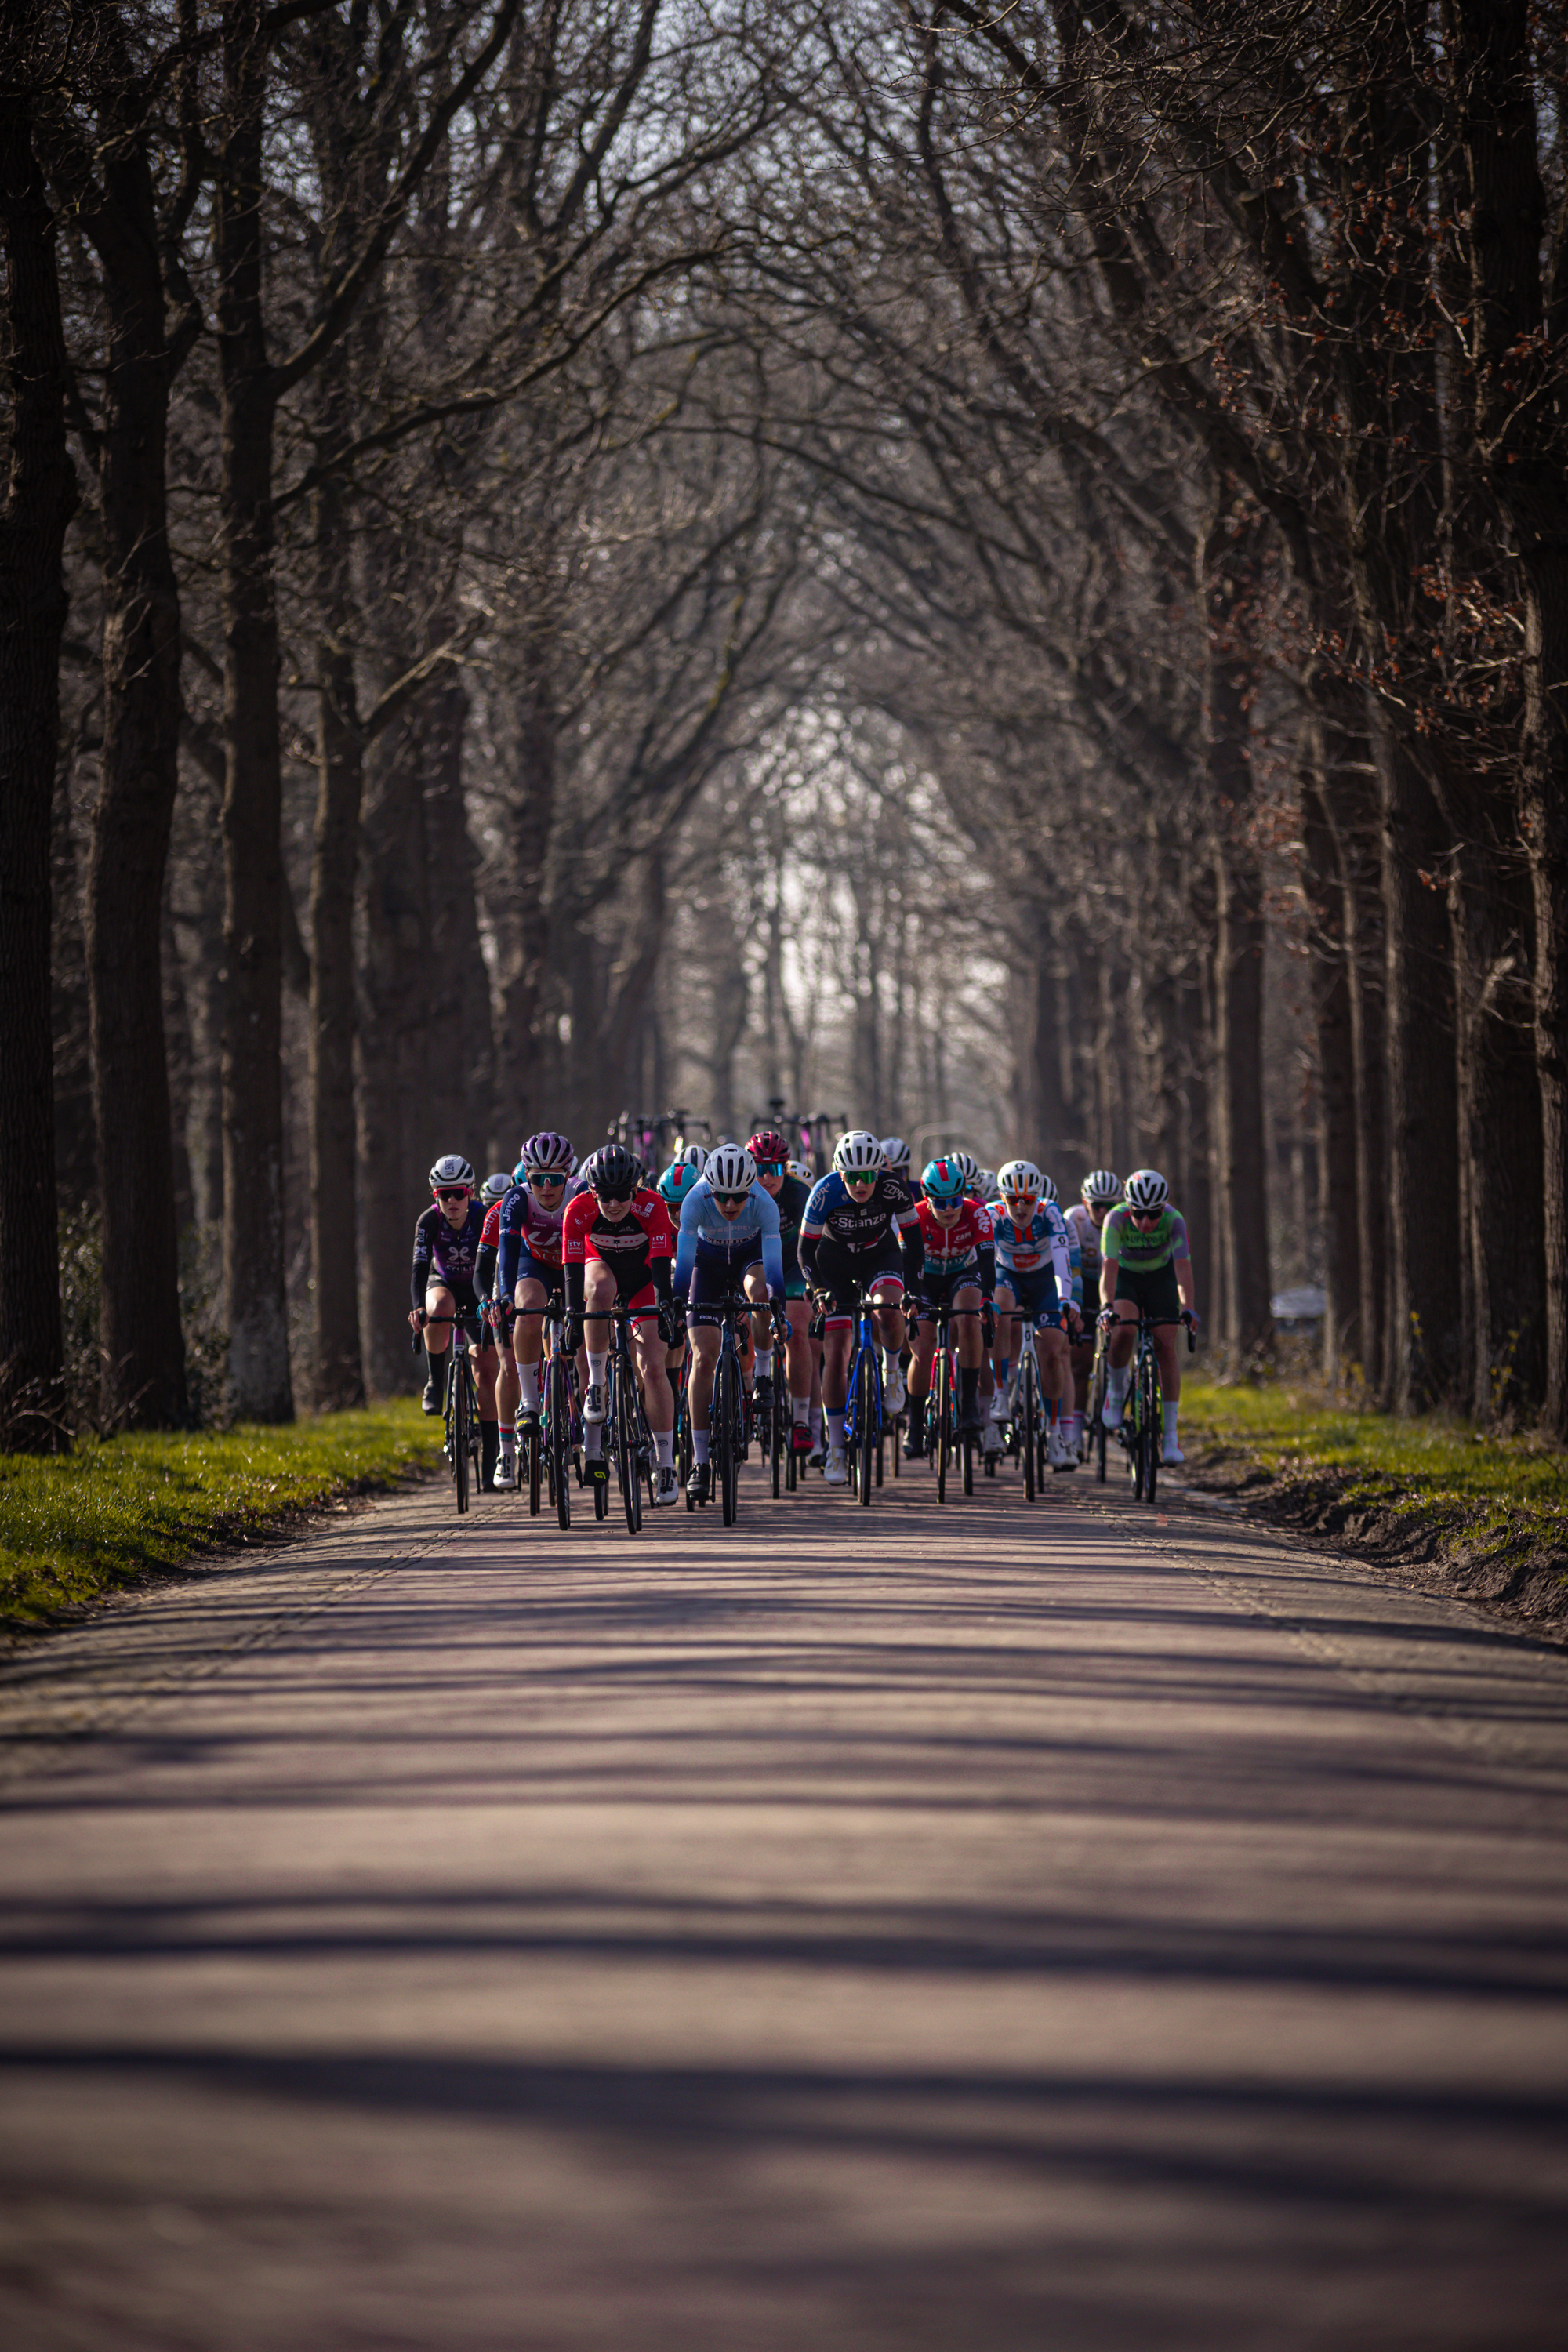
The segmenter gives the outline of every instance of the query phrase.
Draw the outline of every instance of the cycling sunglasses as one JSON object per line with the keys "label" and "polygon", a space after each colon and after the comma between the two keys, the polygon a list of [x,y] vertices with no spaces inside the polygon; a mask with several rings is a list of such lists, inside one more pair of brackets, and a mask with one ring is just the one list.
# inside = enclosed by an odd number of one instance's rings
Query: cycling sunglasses
{"label": "cycling sunglasses", "polygon": [[844,1181],[848,1187],[855,1188],[863,1187],[870,1188],[875,1186],[879,1180],[874,1173],[846,1174]]}
{"label": "cycling sunglasses", "polygon": [[462,1186],[448,1188],[436,1188],[436,1197],[437,1201],[444,1203],[448,1202],[464,1200],[469,1197],[469,1188]]}
{"label": "cycling sunglasses", "polygon": [[552,1172],[536,1171],[530,1174],[526,1181],[529,1188],[535,1190],[552,1189],[565,1183],[565,1174],[561,1171]]}
{"label": "cycling sunglasses", "polygon": [[1163,1213],[1160,1209],[1148,1209],[1131,1208],[1129,1213],[1134,1222],[1143,1222],[1158,1219]]}
{"label": "cycling sunglasses", "polygon": [[749,1195],[749,1191],[732,1192],[714,1191],[712,1197],[720,1203],[732,1205],[743,1205]]}
{"label": "cycling sunglasses", "polygon": [[759,1174],[764,1175],[781,1173],[785,1164],[782,1161],[763,1160],[755,1162]]}
{"label": "cycling sunglasses", "polygon": [[596,1183],[594,1188],[596,1198],[603,1202],[631,1202],[635,1188],[631,1186],[614,1188]]}

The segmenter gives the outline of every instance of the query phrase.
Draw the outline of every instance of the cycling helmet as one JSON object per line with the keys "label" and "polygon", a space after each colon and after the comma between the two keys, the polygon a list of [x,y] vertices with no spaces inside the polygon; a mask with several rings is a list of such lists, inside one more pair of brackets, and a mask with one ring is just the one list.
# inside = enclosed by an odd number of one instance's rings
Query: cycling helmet
{"label": "cycling helmet", "polygon": [[474,1171],[468,1160],[459,1154],[447,1154],[438,1159],[429,1171],[428,1181],[433,1192],[443,1188],[451,1188],[461,1185],[472,1192],[475,1182]]}
{"label": "cycling helmet", "polygon": [[544,1172],[566,1176],[574,1163],[571,1145],[564,1136],[551,1130],[542,1130],[526,1139],[520,1150],[521,1165],[525,1172]]}
{"label": "cycling helmet", "polygon": [[978,1163],[971,1153],[961,1148],[954,1148],[946,1152],[944,1156],[957,1163],[963,1171],[965,1188],[973,1181],[978,1172]]}
{"label": "cycling helmet", "polygon": [[656,1189],[669,1207],[678,1209],[700,1178],[699,1172],[688,1160],[677,1160],[660,1176]]}
{"label": "cycling helmet", "polygon": [[694,1142],[684,1146],[676,1155],[678,1160],[694,1168],[700,1176],[708,1155],[700,1144]]}
{"label": "cycling helmet", "polygon": [[884,1161],[881,1145],[877,1138],[865,1129],[852,1129],[840,1136],[833,1153],[833,1168],[843,1177],[876,1177],[883,1171]]}
{"label": "cycling helmet", "polygon": [[637,1187],[637,1164],[631,1154],[619,1143],[610,1142],[592,1153],[584,1165],[584,1172],[588,1183],[597,1196],[612,1199],[630,1199]]}
{"label": "cycling helmet", "polygon": [[1010,1205],[1037,1203],[1042,1196],[1046,1181],[1040,1170],[1031,1160],[1018,1159],[1007,1162],[999,1173],[997,1181],[1001,1198]]}
{"label": "cycling helmet", "polygon": [[749,1192],[757,1181],[756,1162],[750,1150],[731,1141],[721,1145],[708,1158],[704,1172],[712,1192],[731,1194]]}
{"label": "cycling helmet", "polygon": [[1168,1199],[1168,1186],[1163,1175],[1152,1169],[1142,1169],[1133,1172],[1126,1181],[1123,1196],[1128,1207],[1143,1211],[1153,1211],[1163,1207]]}
{"label": "cycling helmet", "polygon": [[965,1181],[961,1163],[956,1155],[939,1157],[927,1163],[922,1171],[921,1180],[927,1200],[944,1205],[957,1202],[964,1196]]}
{"label": "cycling helmet", "polygon": [[755,1161],[780,1164],[787,1162],[789,1156],[788,1145],[784,1138],[774,1129],[760,1129],[750,1138],[747,1148]]}
{"label": "cycling helmet", "polygon": [[911,1160],[910,1148],[904,1139],[895,1136],[881,1139],[881,1149],[887,1166],[891,1172],[907,1181],[910,1173]]}
{"label": "cycling helmet", "polygon": [[810,1170],[803,1163],[796,1160],[790,1160],[787,1164],[787,1171],[789,1175],[808,1187],[812,1187],[816,1180]]}
{"label": "cycling helmet", "polygon": [[1043,1196],[1046,1202],[1054,1205],[1059,1205],[1059,1198],[1057,1186],[1052,1179],[1047,1174],[1042,1178]]}
{"label": "cycling helmet", "polygon": [[984,1202],[996,1197],[996,1171],[982,1168],[977,1171],[976,1189],[977,1197]]}
{"label": "cycling helmet", "polygon": [[1086,1203],[1116,1202],[1121,1198],[1121,1180],[1112,1171],[1107,1169],[1092,1171],[1084,1180],[1080,1191],[1080,1196]]}
{"label": "cycling helmet", "polygon": [[514,1178],[507,1171],[499,1171],[487,1178],[480,1192],[480,1200],[488,1207],[503,1199],[513,1187]]}

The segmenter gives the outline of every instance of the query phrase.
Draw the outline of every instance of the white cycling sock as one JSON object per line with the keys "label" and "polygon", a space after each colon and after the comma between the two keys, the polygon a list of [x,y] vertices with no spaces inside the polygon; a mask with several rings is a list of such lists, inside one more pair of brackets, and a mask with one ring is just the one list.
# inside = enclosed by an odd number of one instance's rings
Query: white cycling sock
{"label": "white cycling sock", "polygon": [[773,1348],[763,1349],[755,1349],[754,1363],[754,1378],[771,1379],[773,1374]]}
{"label": "white cycling sock", "polygon": [[693,1455],[697,1465],[706,1465],[710,1457],[710,1430],[694,1428],[692,1433]]}
{"label": "white cycling sock", "polygon": [[655,1442],[658,1463],[661,1468],[673,1467],[674,1432],[670,1431],[655,1432]]}
{"label": "white cycling sock", "polygon": [[521,1401],[523,1407],[536,1412],[540,1406],[540,1364],[536,1360],[530,1363],[519,1363],[518,1370]]}
{"label": "white cycling sock", "polygon": [[844,1439],[844,1412],[826,1409],[826,1418],[829,1444],[835,1448],[842,1449]]}
{"label": "white cycling sock", "polygon": [[811,1409],[809,1396],[798,1397],[792,1396],[792,1405],[794,1423],[798,1425],[808,1425],[811,1418]]}
{"label": "white cycling sock", "polygon": [[1179,1402],[1163,1401],[1163,1433],[1165,1437],[1170,1438],[1176,1436],[1179,1408]]}
{"label": "white cycling sock", "polygon": [[604,1423],[585,1423],[584,1427],[584,1451],[585,1459],[591,1461],[601,1458]]}
{"label": "white cycling sock", "polygon": [[608,1350],[599,1353],[588,1350],[589,1383],[602,1388],[606,1384]]}
{"label": "white cycling sock", "polygon": [[1069,1446],[1076,1448],[1081,1441],[1082,1426],[1082,1415],[1075,1412],[1065,1418],[1064,1433]]}

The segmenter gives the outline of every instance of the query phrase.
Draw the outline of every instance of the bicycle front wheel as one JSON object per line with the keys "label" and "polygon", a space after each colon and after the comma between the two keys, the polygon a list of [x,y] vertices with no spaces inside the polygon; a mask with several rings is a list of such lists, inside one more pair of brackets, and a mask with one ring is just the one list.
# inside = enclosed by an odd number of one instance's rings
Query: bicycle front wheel
{"label": "bicycle front wheel", "polygon": [[468,1512],[469,1506],[469,1479],[470,1466],[468,1388],[460,1368],[455,1361],[450,1373],[452,1469],[455,1486],[457,1510],[460,1515]]}
{"label": "bicycle front wheel", "polygon": [[1155,1503],[1163,1433],[1162,1388],[1157,1361],[1151,1358],[1146,1369],[1144,1421],[1145,1468],[1145,1489],[1147,1500],[1152,1507]]}
{"label": "bicycle front wheel", "polygon": [[570,1527],[571,1465],[570,1461],[571,1413],[569,1387],[564,1361],[558,1353],[550,1359],[547,1391],[548,1433],[552,1496],[561,1529]]}
{"label": "bicycle front wheel", "polygon": [[879,1466],[879,1417],[877,1407],[877,1369],[874,1357],[868,1348],[863,1352],[860,1364],[857,1418],[858,1423],[859,1497],[862,1506],[868,1507],[875,1472]]}
{"label": "bicycle front wheel", "polygon": [[623,1339],[616,1366],[616,1444],[624,1508],[629,1533],[637,1534],[641,1525],[641,1465],[635,1377]]}
{"label": "bicycle front wheel", "polygon": [[740,1411],[738,1366],[728,1346],[721,1348],[715,1373],[710,1412],[711,1477],[719,1491],[722,1525],[734,1525],[737,1501],[739,1435],[737,1425]]}
{"label": "bicycle front wheel", "polygon": [[946,1349],[939,1349],[936,1366],[935,1401],[937,1463],[937,1487],[939,1502],[945,1501],[952,1425],[949,1369]]}
{"label": "bicycle front wheel", "polygon": [[1037,1475],[1037,1413],[1032,1339],[1026,1341],[1030,1350],[1021,1369],[1019,1398],[1020,1439],[1025,1475],[1026,1498],[1031,1502],[1036,1499]]}

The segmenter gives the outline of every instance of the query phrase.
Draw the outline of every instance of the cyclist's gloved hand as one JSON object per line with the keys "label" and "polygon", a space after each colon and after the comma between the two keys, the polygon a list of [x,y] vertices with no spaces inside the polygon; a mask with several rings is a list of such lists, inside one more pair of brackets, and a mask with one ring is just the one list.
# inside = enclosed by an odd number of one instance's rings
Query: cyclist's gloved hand
{"label": "cyclist's gloved hand", "polygon": [[995,1336],[995,1318],[994,1301],[988,1297],[982,1300],[982,1329],[984,1344],[988,1350],[994,1344]]}
{"label": "cyclist's gloved hand", "polygon": [[574,1357],[582,1348],[583,1329],[580,1318],[569,1314],[562,1325],[562,1343],[563,1354]]}
{"label": "cyclist's gloved hand", "polygon": [[672,1349],[681,1343],[684,1334],[680,1315],[675,1301],[661,1302],[658,1312],[658,1321],[661,1339],[665,1347]]}
{"label": "cyclist's gloved hand", "polygon": [[1196,1310],[1188,1309],[1184,1311],[1182,1319],[1194,1334],[1200,1327],[1201,1318]]}
{"label": "cyclist's gloved hand", "polygon": [[779,1298],[773,1298],[771,1303],[772,1320],[775,1341],[779,1345],[784,1345],[787,1339],[789,1328],[787,1314],[784,1304]]}
{"label": "cyclist's gloved hand", "polygon": [[1096,1318],[1099,1328],[1107,1331],[1112,1330],[1118,1319],[1111,1307],[1103,1307]]}

